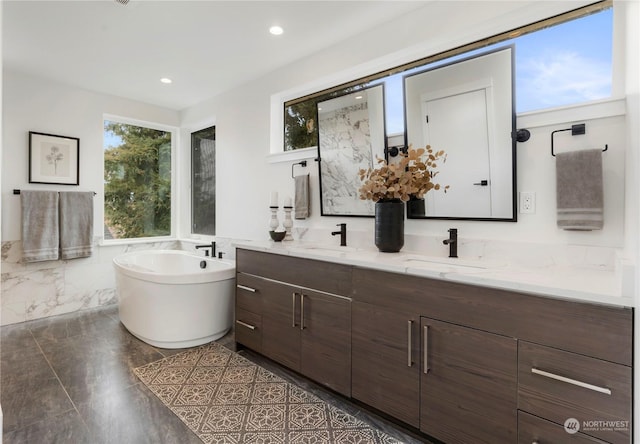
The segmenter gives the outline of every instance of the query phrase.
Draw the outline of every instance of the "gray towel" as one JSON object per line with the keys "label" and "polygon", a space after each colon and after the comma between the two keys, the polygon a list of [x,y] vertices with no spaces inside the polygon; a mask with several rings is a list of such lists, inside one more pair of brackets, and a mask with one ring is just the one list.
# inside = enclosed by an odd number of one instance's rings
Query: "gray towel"
{"label": "gray towel", "polygon": [[20,192],[21,201],[23,262],[34,262],[52,260],[57,260],[59,255],[59,226],[58,193],[53,191],[30,191],[24,190]]}
{"label": "gray towel", "polygon": [[295,219],[305,219],[310,216],[309,181],[309,173],[305,174],[299,175],[294,178],[295,182],[295,199],[294,203],[295,211]]}
{"label": "gray towel", "polygon": [[92,252],[93,230],[93,192],[60,192],[60,259],[71,259],[91,256]]}
{"label": "gray towel", "polygon": [[564,153],[556,155],[557,227],[567,230],[598,230],[603,228],[603,182],[602,151],[598,149],[591,149]]}

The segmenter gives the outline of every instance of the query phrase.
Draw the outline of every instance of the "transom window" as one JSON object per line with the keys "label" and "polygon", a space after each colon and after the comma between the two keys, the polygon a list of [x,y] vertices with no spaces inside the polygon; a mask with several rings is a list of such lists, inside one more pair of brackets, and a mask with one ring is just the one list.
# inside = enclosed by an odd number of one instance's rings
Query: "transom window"
{"label": "transom window", "polygon": [[405,133],[404,111],[403,75],[428,69],[498,47],[515,45],[515,82],[516,110],[519,113],[582,103],[611,97],[612,81],[613,9],[611,0],[606,0],[573,11],[456,48],[293,100],[284,103],[284,151],[288,151],[317,146],[318,142],[317,120],[317,103],[380,83],[385,83],[385,114],[387,137]]}

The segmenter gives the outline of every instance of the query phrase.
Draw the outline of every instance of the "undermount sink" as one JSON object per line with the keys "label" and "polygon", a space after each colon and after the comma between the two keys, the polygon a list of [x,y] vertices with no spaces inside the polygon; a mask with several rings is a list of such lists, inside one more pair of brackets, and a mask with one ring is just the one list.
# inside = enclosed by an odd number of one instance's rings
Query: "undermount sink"
{"label": "undermount sink", "polygon": [[298,250],[310,251],[327,252],[345,253],[350,252],[354,252],[358,250],[358,249],[354,247],[344,246],[324,245],[316,244],[300,244],[296,245],[292,245],[289,249],[293,251]]}
{"label": "undermount sink", "polygon": [[485,269],[488,267],[478,264],[470,264],[463,261],[461,262],[457,261],[456,258],[447,259],[447,258],[440,259],[422,258],[410,258],[403,261],[409,265],[418,265],[422,264],[433,265],[444,265],[454,267],[466,268],[477,269]]}
{"label": "undermount sink", "polygon": [[505,264],[497,264],[482,262],[474,260],[455,258],[443,258],[427,256],[411,255],[401,259],[403,266],[410,268],[416,268],[436,271],[439,272],[477,272],[497,268],[501,268]]}

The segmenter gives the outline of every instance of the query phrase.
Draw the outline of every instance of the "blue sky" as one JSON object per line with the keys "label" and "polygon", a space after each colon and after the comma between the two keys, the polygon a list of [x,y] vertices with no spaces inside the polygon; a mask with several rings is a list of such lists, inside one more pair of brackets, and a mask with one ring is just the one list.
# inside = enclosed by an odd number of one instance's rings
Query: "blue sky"
{"label": "blue sky", "polygon": [[[532,33],[456,57],[460,58],[515,43],[516,67],[516,112],[520,113],[535,110],[566,105],[609,97],[611,93],[612,63],[611,57],[612,45],[613,11],[610,9]],[[402,133],[404,129],[402,85],[402,73],[385,79],[385,90],[387,129],[387,134]],[[434,63],[431,67],[450,62],[453,58]]]}

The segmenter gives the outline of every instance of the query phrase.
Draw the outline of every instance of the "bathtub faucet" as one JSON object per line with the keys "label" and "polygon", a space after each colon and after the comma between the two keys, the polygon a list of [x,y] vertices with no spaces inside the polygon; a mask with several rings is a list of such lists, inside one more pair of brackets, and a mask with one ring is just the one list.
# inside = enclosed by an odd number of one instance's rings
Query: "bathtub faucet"
{"label": "bathtub faucet", "polygon": [[201,245],[196,245],[195,248],[197,249],[204,248],[208,248],[211,250],[206,250],[205,252],[205,256],[210,256],[215,258],[216,252],[216,243],[217,242],[213,241],[209,244]]}

